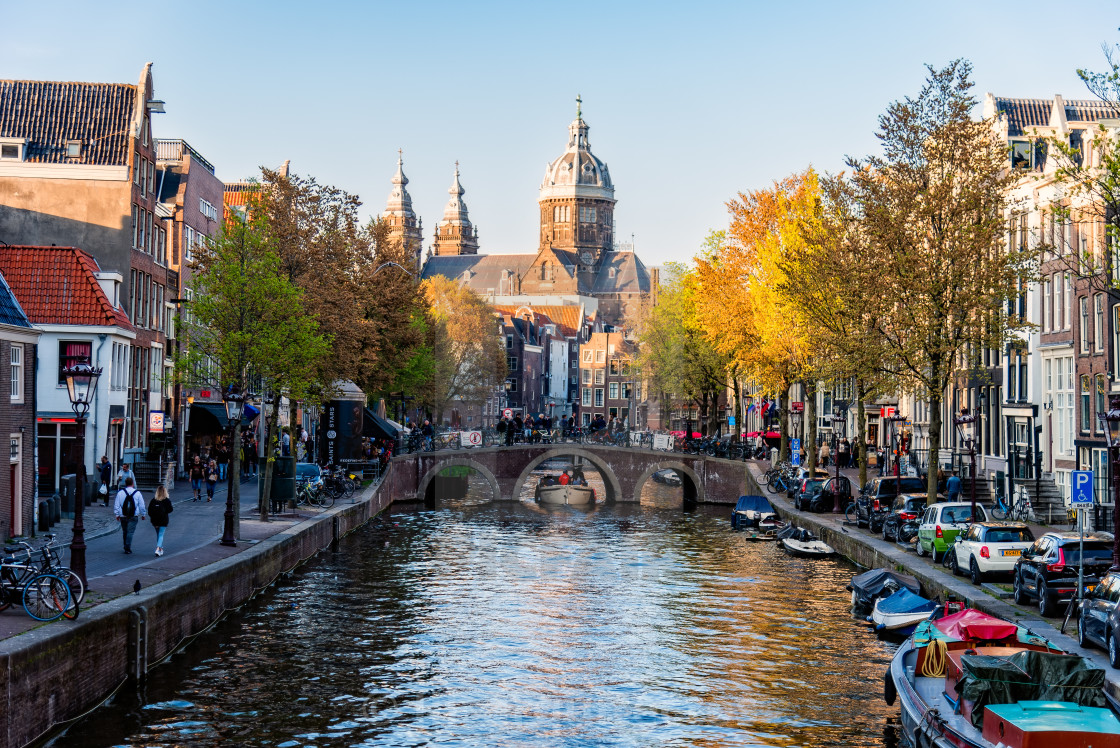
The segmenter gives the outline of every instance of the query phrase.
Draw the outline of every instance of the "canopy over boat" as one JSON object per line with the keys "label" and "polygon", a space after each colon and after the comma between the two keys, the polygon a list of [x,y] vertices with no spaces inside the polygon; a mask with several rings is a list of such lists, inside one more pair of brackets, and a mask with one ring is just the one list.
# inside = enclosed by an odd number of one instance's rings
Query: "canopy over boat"
{"label": "canopy over boat", "polygon": [[772,514],[776,512],[773,507],[765,497],[757,495],[745,495],[740,496],[736,505],[734,511],[739,512],[753,511],[762,514]]}
{"label": "canopy over boat", "polygon": [[849,586],[863,601],[868,603],[886,591],[887,594],[904,588],[915,594],[920,594],[920,586],[917,580],[912,576],[885,569],[874,569],[862,573],[854,577]]}
{"label": "canopy over boat", "polygon": [[1005,639],[1014,636],[1020,627],[1012,623],[986,614],[978,610],[972,609],[967,609],[958,613],[947,616],[935,622],[935,626],[950,637],[961,641],[976,640],[992,641]]}
{"label": "canopy over boat", "polygon": [[1107,678],[1104,669],[1077,655],[1025,650],[1006,656],[978,655],[966,655],[961,658],[962,677],[957,685],[957,691],[963,699],[973,702],[971,713],[972,724],[979,729],[983,726],[983,706],[999,704],[1013,704],[1026,701],[1059,701],[1094,707],[1107,707],[1107,701],[1102,689]]}
{"label": "canopy over boat", "polygon": [[878,610],[886,614],[904,614],[931,613],[938,608],[937,604],[912,592],[908,589],[904,588],[879,601],[877,605]]}

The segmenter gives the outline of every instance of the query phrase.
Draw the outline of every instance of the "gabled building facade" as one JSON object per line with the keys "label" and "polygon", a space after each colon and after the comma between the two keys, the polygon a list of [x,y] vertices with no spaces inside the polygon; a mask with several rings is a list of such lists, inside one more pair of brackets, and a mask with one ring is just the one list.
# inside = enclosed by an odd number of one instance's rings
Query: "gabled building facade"
{"label": "gabled building facade", "polygon": [[120,274],[122,303],[137,333],[131,346],[122,437],[123,451],[145,456],[149,446],[149,412],[165,410],[164,385],[173,364],[166,348],[166,302],[175,295],[176,273],[168,266],[166,228],[157,211],[158,193],[155,146],[150,115],[163,111],[163,102],[155,100],[151,66],[146,64],[136,84],[0,80],[0,239],[11,245],[79,246],[95,258],[102,271]]}
{"label": "gabled building facade", "polygon": [[20,536],[34,528],[36,497],[33,479],[36,473],[35,422],[36,397],[35,364],[40,333],[34,328],[3,276],[0,273],[0,381],[5,382],[3,398],[0,402],[0,431],[7,436],[9,460],[8,474],[0,483],[0,537],[6,538]]}

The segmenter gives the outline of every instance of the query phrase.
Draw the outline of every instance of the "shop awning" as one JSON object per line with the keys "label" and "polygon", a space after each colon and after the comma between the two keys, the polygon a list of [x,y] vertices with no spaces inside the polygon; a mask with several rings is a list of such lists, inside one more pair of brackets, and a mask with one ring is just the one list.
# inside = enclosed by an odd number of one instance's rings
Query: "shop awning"
{"label": "shop awning", "polygon": [[363,436],[375,439],[396,439],[397,435],[397,429],[392,426],[387,420],[379,417],[374,411],[367,407],[365,408],[363,424]]}
{"label": "shop awning", "polygon": [[[229,423],[227,417],[224,403],[195,402],[190,406],[192,410],[191,417],[191,431],[197,430],[194,418],[201,410],[213,416],[217,421],[221,429],[229,429]],[[250,424],[253,416],[249,416],[249,407],[247,404],[245,410],[242,416],[242,426],[246,426]]]}

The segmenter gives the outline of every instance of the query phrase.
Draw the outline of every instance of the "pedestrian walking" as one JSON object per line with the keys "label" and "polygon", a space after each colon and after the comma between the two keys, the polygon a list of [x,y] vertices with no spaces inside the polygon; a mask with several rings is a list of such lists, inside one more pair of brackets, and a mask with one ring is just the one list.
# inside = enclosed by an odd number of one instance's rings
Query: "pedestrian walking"
{"label": "pedestrian walking", "polygon": [[112,478],[112,468],[107,456],[103,455],[99,467],[99,477],[101,484],[99,488],[99,492],[104,506],[108,506],[110,485]]}
{"label": "pedestrian walking", "polygon": [[841,468],[848,468],[850,465],[850,444],[846,437],[840,441],[838,448],[838,453],[837,457],[838,463]]}
{"label": "pedestrian walking", "polygon": [[948,501],[951,502],[958,501],[961,493],[961,478],[955,474],[951,474],[946,481],[946,487],[948,494]]}
{"label": "pedestrian walking", "polygon": [[207,500],[209,503],[213,499],[215,487],[219,479],[217,463],[214,459],[211,459],[206,470],[206,484]]}
{"label": "pedestrian walking", "polygon": [[169,522],[169,516],[173,509],[166,487],[161,484],[156,489],[153,500],[149,503],[147,508],[151,523],[156,532],[156,540],[155,555],[161,557],[164,553],[163,542]]}
{"label": "pedestrian walking", "polygon": [[190,467],[189,475],[192,487],[194,493],[192,501],[199,501],[201,497],[202,486],[205,476],[205,466],[202,462],[200,456],[196,455],[193,459],[192,463]]}
{"label": "pedestrian walking", "polygon": [[129,463],[123,462],[116,476],[117,487],[119,491],[124,485],[126,480],[131,478],[134,486],[135,484],[135,474],[131,471]]}
{"label": "pedestrian walking", "polygon": [[819,456],[822,467],[829,467],[829,460],[831,452],[830,448],[827,442],[824,442],[820,447],[819,452]]}
{"label": "pedestrian walking", "polygon": [[125,554],[131,554],[131,543],[139,520],[146,518],[146,511],[143,497],[140,491],[135,488],[134,478],[130,477],[125,479],[124,485],[117,493],[114,504],[114,515],[120,523],[123,537],[123,548]]}

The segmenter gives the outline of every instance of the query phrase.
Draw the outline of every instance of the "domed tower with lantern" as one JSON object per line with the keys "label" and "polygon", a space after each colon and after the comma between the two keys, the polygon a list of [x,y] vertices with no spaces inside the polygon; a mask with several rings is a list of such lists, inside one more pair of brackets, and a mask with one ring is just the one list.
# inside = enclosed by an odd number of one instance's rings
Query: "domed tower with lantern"
{"label": "domed tower with lantern", "polygon": [[400,241],[413,260],[416,268],[420,268],[423,238],[422,221],[414,212],[411,198],[406,188],[408,180],[403,171],[403,153],[398,150],[397,172],[392,179],[392,187],[385,210],[381,217],[388,223],[390,237]]}
{"label": "domed tower with lantern", "polygon": [[578,260],[581,273],[593,273],[597,271],[604,254],[613,248],[614,187],[606,164],[592,153],[588,138],[589,125],[582,119],[581,99],[577,96],[577,116],[569,126],[569,139],[565,152],[548,165],[539,193],[540,220],[540,250],[550,249],[572,252]]}

